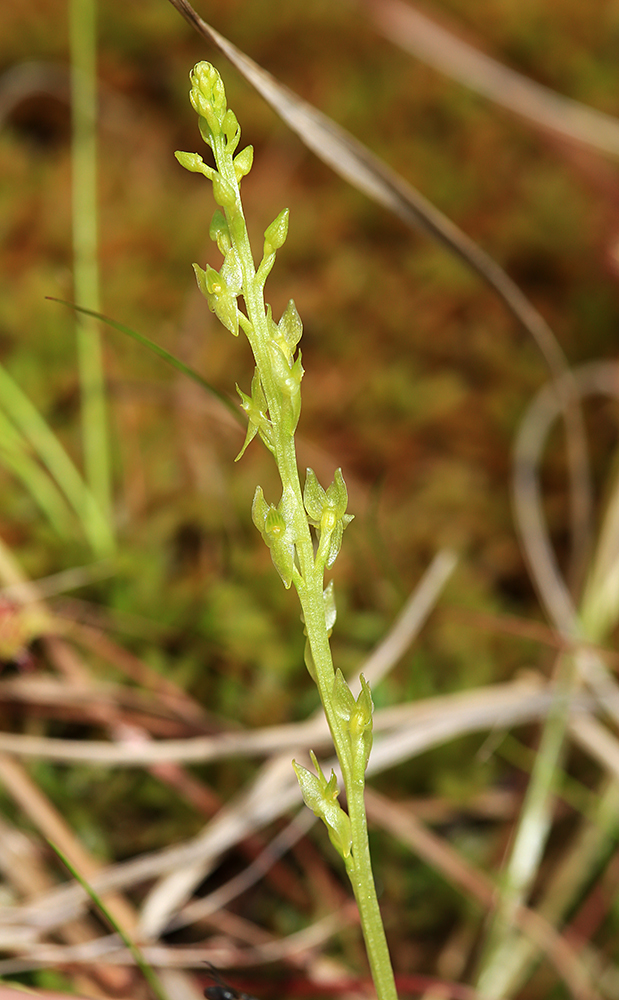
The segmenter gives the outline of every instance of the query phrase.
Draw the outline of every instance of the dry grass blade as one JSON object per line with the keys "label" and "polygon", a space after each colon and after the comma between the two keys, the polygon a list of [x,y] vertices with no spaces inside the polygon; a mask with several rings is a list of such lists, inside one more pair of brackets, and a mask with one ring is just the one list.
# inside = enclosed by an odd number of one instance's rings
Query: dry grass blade
{"label": "dry grass blade", "polygon": [[[299,794],[286,757],[281,773],[270,787],[266,779],[259,777],[255,786],[219,813],[201,835],[192,841],[113,866],[91,878],[91,885],[100,893],[119,888],[126,889],[163,874],[195,866],[207,866],[224,851],[251,832],[294,807],[299,802]],[[415,746],[409,745],[407,752],[409,757],[429,747],[466,732],[508,726],[538,719],[544,716],[552,701],[551,693],[535,685],[512,683],[470,693],[448,696],[408,707],[408,717],[403,706],[385,710],[385,720],[392,726],[399,724],[402,728],[376,762],[370,761],[370,768],[377,771],[402,758],[401,741],[412,728],[418,729]],[[0,911],[0,924],[17,923],[35,926],[45,932],[80,914],[86,902],[84,893],[79,886],[70,885],[38,898],[36,904],[15,908],[11,914]]]}
{"label": "dry grass blade", "polygon": [[312,151],[338,174],[369,197],[392,212],[407,225],[421,230],[440,243],[474,270],[499,296],[511,313],[535,340],[547,363],[566,424],[568,462],[570,481],[573,575],[578,578],[588,552],[591,516],[591,490],[585,431],[578,395],[563,351],[546,321],[502,268],[472,240],[393,170],[354,137],[317,109],[290,91],[203,20],[186,0],[169,0],[172,4],[199,33],[215,45],[233,64]]}
{"label": "dry grass blade", "polygon": [[[82,846],[62,817],[34,782],[19,762],[0,753],[0,783],[45,837],[54,836],[62,842],[67,851],[92,873],[96,872],[98,866]],[[20,864],[17,855],[15,867],[11,873],[11,882],[29,897],[34,897],[53,883],[46,873],[42,864],[28,866],[28,875],[18,875]],[[61,931],[65,941],[78,946],[97,940],[97,929],[80,914],[80,922],[63,923]],[[102,968],[93,968],[93,975],[107,988],[114,990],[123,990],[129,987],[127,975]],[[107,898],[108,905],[127,926],[134,926],[135,916],[131,907],[122,896],[115,894]],[[14,949],[19,952],[29,948],[38,949],[40,941],[23,941]],[[3,860],[5,869],[9,867],[8,853],[9,845],[6,841],[3,845]],[[81,983],[81,988],[93,989],[93,984],[89,981]],[[11,913],[10,909],[7,914],[10,920]],[[13,926],[13,932],[19,928]]]}
{"label": "dry grass blade", "polygon": [[[571,721],[569,706],[583,678],[596,694],[600,707],[615,718],[619,718],[619,689],[594,650],[577,647],[572,655],[559,656],[556,666],[556,703],[544,724],[540,745],[502,881],[500,896],[479,978],[479,988],[485,996],[511,996],[522,984],[531,959],[531,943],[520,940],[515,928],[516,909],[527,899],[538,874],[552,822],[554,793],[568,729],[604,767],[617,773],[618,745],[613,737],[591,717]],[[544,446],[552,422],[559,414],[559,404],[553,393],[547,389],[539,394],[525,417],[516,445],[514,487],[517,521],[534,581],[553,623],[562,636],[571,640],[583,637],[593,642],[603,641],[606,632],[584,631],[568,589],[560,573],[550,541],[542,506],[539,473]],[[574,373],[573,383],[581,395],[602,391],[616,395],[617,379],[608,381],[608,365],[588,365]],[[616,547],[613,540],[611,559],[601,552],[597,562],[605,566],[605,572],[598,576],[598,585],[606,584],[607,574],[614,571]],[[618,608],[615,600],[605,623],[614,624]],[[589,587],[589,602],[595,603],[595,593]]]}
{"label": "dry grass blade", "polygon": [[543,318],[499,265],[416,190],[352,135],[312,105],[298,97],[203,20],[186,0],[169,0],[172,4],[200,34],[215,45],[273,108],[282,119],[316,155],[347,181],[379,204],[391,211],[407,225],[420,229],[460,258],[494,289],[512,313],[537,342],[555,378],[567,371],[567,361],[554,335]]}
{"label": "dry grass blade", "polygon": [[[169,876],[148,898],[142,929],[149,928],[152,933],[166,925],[196,880],[200,880],[208,867],[218,855],[218,849],[212,850],[213,843],[219,844],[219,853],[224,849],[218,839],[223,825],[227,842],[235,844],[242,835],[242,828],[228,822],[239,810],[242,815],[248,815],[246,796],[242,797],[221,813],[205,832],[206,842],[202,844],[202,850],[190,857],[185,853],[180,856],[178,865],[173,865]],[[453,556],[442,552],[435,560],[408,603],[392,631],[379,648],[376,661],[383,675],[397,660],[420,627],[435,601],[454,564]],[[279,734],[266,730],[267,744],[263,749],[279,750],[278,737],[284,736],[284,743],[297,750],[300,744],[319,746],[322,740],[329,744],[324,719],[320,716],[301,727],[295,726],[282,727]],[[253,793],[260,799],[272,774],[278,775],[284,768],[286,776],[284,784],[288,796],[298,797],[296,784],[292,779],[287,755],[271,761],[254,783]],[[227,734],[233,741],[227,748],[232,754],[246,753],[250,747],[239,742],[239,734]],[[222,751],[226,740],[226,736],[207,739],[216,755]],[[187,913],[176,917],[176,924],[182,924],[199,917],[187,906]],[[402,716],[390,714],[385,717],[385,724],[392,727],[402,723]],[[136,744],[148,752],[163,744],[148,744],[140,741]],[[128,746],[124,744],[123,759],[127,759]],[[228,895],[240,890],[230,885]],[[282,811],[286,808],[287,799],[279,803]],[[260,734],[245,734],[253,741]],[[162,761],[150,761],[150,767]],[[208,744],[202,744],[201,750],[208,749]],[[163,763],[170,764],[169,755]],[[53,906],[58,907],[58,898]],[[164,866],[164,872],[171,868]],[[130,665],[135,670],[133,660]],[[60,911],[56,909],[56,919]]]}
{"label": "dry grass blade", "polygon": [[[447,843],[427,829],[412,813],[369,789],[367,796],[368,814],[373,823],[386,829],[409,846],[419,856],[470,897],[477,900],[486,911],[493,909],[497,896],[497,887],[485,874],[475,869],[467,862]],[[515,914],[515,922],[526,935],[525,940],[530,947],[541,946],[553,962],[557,971],[574,997],[593,999],[598,996],[586,967],[573,955],[570,945],[559,935],[550,922],[526,907],[520,907]]]}
{"label": "dry grass blade", "polygon": [[540,127],[553,131],[570,140],[585,144],[613,156],[619,156],[619,122],[616,118],[561,95],[531,80],[480,51],[440,25],[419,10],[399,0],[362,0],[380,31],[395,44],[430,66]]}
{"label": "dry grass blade", "polygon": [[[330,746],[330,738],[323,719],[316,718],[303,723],[272,726],[245,732],[234,731],[213,736],[151,742],[123,741],[112,742],[69,740],[0,733],[0,751],[30,758],[40,758],[61,763],[82,762],[97,766],[137,767],[174,762],[203,762],[237,756],[259,756],[302,748],[324,748]],[[399,747],[398,760],[420,753],[439,742],[455,738],[468,732],[518,725],[544,717],[552,700],[552,691],[531,682],[516,681],[377,710],[374,721],[375,733],[394,729],[393,737],[387,737],[375,747],[383,761],[378,770],[397,759],[387,749],[387,738],[395,749]],[[587,706],[585,699],[573,704],[575,711]]]}
{"label": "dry grass blade", "polygon": [[437,554],[420,582],[411,595],[388,634],[348,684],[356,697],[360,691],[359,677],[362,672],[370,687],[375,687],[385,676],[411,645],[433,609],[444,586],[455,568],[457,560],[456,554],[448,550],[443,550]]}
{"label": "dry grass blade", "polygon": [[172,915],[167,927],[168,932],[204,919],[220,911],[262,878],[272,865],[302,837],[303,837],[315,822],[317,818],[308,810],[302,809],[295,817],[242,872],[230,879],[226,883],[204,897],[193,899],[189,902],[177,913]]}
{"label": "dry grass blade", "polygon": [[583,713],[581,717],[570,719],[569,728],[573,737],[587,753],[599,763],[601,767],[613,775],[615,780],[619,782],[619,741],[606,726],[587,713]]}
{"label": "dry grass blade", "polygon": [[[584,639],[584,644],[575,649],[575,656],[580,673],[597,695],[601,708],[615,719],[619,720],[619,689],[606,668],[602,658],[587,642],[601,642],[616,619],[618,608],[612,589],[617,570],[616,540],[611,530],[602,532],[594,566],[591,572],[579,614],[562,577],[549,537],[542,504],[539,475],[544,447],[552,424],[559,414],[559,404],[550,386],[542,389],[529,408],[517,436],[514,459],[514,503],[518,528],[534,584],[553,624],[562,637],[570,641]],[[574,383],[580,396],[599,394],[619,398],[619,370],[615,364],[604,362],[585,365],[573,371]],[[615,510],[610,506],[610,526],[614,526]]]}
{"label": "dry grass blade", "polygon": [[225,806],[194,841],[197,850],[193,861],[178,867],[161,878],[145,899],[141,914],[140,929],[145,938],[157,937],[167,926],[171,917],[190,897],[196,886],[204,879],[220,856],[229,846],[270,822],[298,803],[299,794],[294,782],[288,757],[276,756],[264,765],[251,785]]}
{"label": "dry grass blade", "polygon": [[[548,880],[538,904],[538,913],[548,925],[559,927],[578,896],[590,882],[592,873],[597,872],[617,838],[617,816],[619,812],[619,787],[615,781],[605,782],[600,792],[596,813],[589,822],[582,824],[574,839],[567,847],[564,858],[559,863]],[[517,993],[524,985],[533,966],[538,959],[540,950],[540,941],[530,936],[515,939],[505,962],[504,979],[511,994]]]}
{"label": "dry grass blade", "polygon": [[[583,630],[587,636],[604,636],[610,634],[617,620],[619,588],[618,584],[619,562],[619,486],[615,469],[614,480],[610,491],[603,523],[599,535],[597,548],[583,593],[580,609],[580,616]],[[619,365],[615,362],[607,361],[587,365],[579,369],[578,378],[580,389],[584,394],[597,394],[619,401]]]}
{"label": "dry grass blade", "polygon": [[543,509],[539,479],[539,469],[548,432],[558,415],[559,404],[552,386],[544,386],[530,405],[521,423],[515,443],[513,491],[516,520],[532,579],[541,601],[554,625],[562,636],[576,638],[576,612],[574,603],[560,571],[550,543]]}
{"label": "dry grass blade", "polygon": [[[141,950],[146,962],[157,968],[186,968],[203,966],[206,961],[218,965],[254,965],[283,960],[291,961],[327,942],[345,926],[359,921],[354,903],[347,903],[343,908],[318,920],[296,933],[277,939],[272,939],[238,950],[196,945],[188,946],[153,944],[144,946]],[[82,945],[67,946],[51,944],[37,944],[30,955],[24,948],[26,957],[0,960],[0,975],[10,975],[30,969],[66,964],[87,965],[103,958],[108,966],[131,966],[135,963],[131,952],[122,946],[117,935],[108,935]]]}
{"label": "dry grass blade", "polygon": [[[371,678],[374,683],[389,670],[402,655],[423,623],[436,601],[443,586],[455,565],[454,555],[445,552],[438,555],[419,585],[415,589],[406,606],[386,638],[372,657],[369,665]],[[144,910],[143,927],[152,935],[167,927],[171,920],[179,922],[178,912],[205,874],[206,868],[204,861],[165,876],[149,895]],[[254,789],[272,784],[272,776],[281,781],[281,788],[296,789],[296,782],[291,774],[289,753],[280,754],[271,758],[254,781]],[[294,727],[294,741],[289,750],[296,757],[311,745],[315,750],[321,743],[312,737],[303,745],[299,740],[299,730],[306,735],[317,729],[328,747],[332,745],[323,714],[320,710],[304,725]],[[245,795],[235,805],[246,811]],[[232,804],[226,807],[226,811],[235,808]],[[207,840],[210,832],[205,831]]]}

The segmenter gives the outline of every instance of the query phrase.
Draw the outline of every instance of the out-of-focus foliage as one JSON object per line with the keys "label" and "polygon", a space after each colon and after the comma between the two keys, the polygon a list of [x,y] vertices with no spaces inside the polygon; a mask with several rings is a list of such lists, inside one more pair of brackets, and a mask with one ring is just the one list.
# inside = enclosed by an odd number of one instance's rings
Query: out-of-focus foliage
{"label": "out-of-focus foliage", "polygon": [[[453,545],[462,557],[446,601],[470,612],[539,614],[511,521],[509,484],[512,443],[519,416],[547,374],[537,350],[484,286],[445,252],[405,229],[321,166],[224,61],[215,58],[256,159],[243,191],[246,215],[256,240],[285,203],[290,209],[289,236],[267,288],[277,316],[292,295],[304,320],[304,401],[298,435],[301,460],[324,482],[342,465],[355,515],[337,563],[338,626],[333,638],[336,664],[352,670],[380,639],[438,547]],[[263,0],[204,1],[203,13],[214,26],[281,80],[361,138],[500,261],[549,320],[572,363],[615,354],[619,316],[615,173],[593,154],[571,151],[393,49],[349,3]],[[117,575],[80,593],[96,606],[71,610],[94,616],[158,671],[189,690],[212,712],[251,726],[298,720],[316,706],[303,661],[303,638],[295,601],[281,586],[250,517],[256,481],[271,495],[274,472],[257,439],[235,466],[244,435],[201,391],[112,330],[105,330],[121,556]],[[100,192],[103,312],[149,335],[229,394],[251,382],[250,354],[222,332],[196,287],[190,261],[219,265],[209,237],[210,193],[174,160],[173,150],[195,147],[195,117],[187,104],[188,70],[198,59],[215,57],[165,0],[100,0]],[[78,399],[72,315],[43,296],[71,299],[70,172],[66,5],[64,0],[5,0],[0,9],[0,72],[39,62],[34,90],[25,76],[0,128],[0,360],[39,407],[79,463]],[[618,16],[616,5],[532,0],[451,0],[438,8],[513,67],[578,99],[619,115]],[[114,859],[191,835],[202,821],[148,779],[124,771],[94,783],[87,815],[79,804],[79,772],[66,785],[47,764],[38,779],[94,849]],[[374,698],[379,706],[502,680],[540,654],[537,647],[442,610]],[[377,837],[396,967],[425,970],[456,923],[467,934],[468,909],[420,863],[386,851]],[[393,795],[475,799],[500,780],[517,785],[517,770],[475,757],[480,741],[468,738],[398,768],[378,782]],[[73,566],[89,558],[82,544],[61,545],[22,488],[0,469],[0,534],[33,578]],[[502,832],[445,810],[448,833],[474,861],[491,866],[500,854]],[[547,510],[560,553],[567,529],[564,460],[557,446],[546,467]],[[599,404],[590,413],[594,470],[600,490],[614,443],[609,404]],[[197,769],[225,799],[241,785],[250,765],[232,761]],[[428,911],[401,917],[421,888]]]}

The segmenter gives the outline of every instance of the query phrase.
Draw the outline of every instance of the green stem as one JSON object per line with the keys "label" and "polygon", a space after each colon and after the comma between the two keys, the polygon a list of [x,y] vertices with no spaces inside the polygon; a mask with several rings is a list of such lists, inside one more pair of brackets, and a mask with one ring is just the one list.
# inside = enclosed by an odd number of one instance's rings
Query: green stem
{"label": "green stem", "polygon": [[[364,796],[364,776],[354,774],[346,735],[334,710],[331,696],[334,678],[334,670],[329,640],[326,632],[324,605],[322,593],[322,574],[314,573],[313,587],[307,585],[299,594],[316,671],[318,689],[342,772],[352,833],[352,853],[346,864],[357,904],[370,967],[378,997],[382,1000],[398,1000],[393,971],[377,896],[370,855]],[[307,520],[303,512],[303,520],[307,530]]]}
{"label": "green stem", "polygon": [[354,782],[351,788],[345,781],[349,816],[351,821],[353,848],[354,870],[349,875],[359,911],[364,938],[372,975],[378,997],[382,1000],[398,1000],[393,971],[380,910],[373,876],[369,846],[363,787],[358,788]]}
{"label": "green stem", "polygon": [[[279,407],[277,395],[269,377],[270,367],[266,355],[269,333],[266,323],[262,290],[256,289],[254,281],[244,281],[244,300],[254,333],[250,340],[259,369],[275,432],[275,457],[282,484],[293,491],[294,499],[293,518],[296,548],[302,580],[297,587],[316,672],[317,686],[342,772],[352,830],[352,857],[347,868],[359,910],[362,929],[373,979],[380,1000],[397,1000],[397,993],[372,870],[365,810],[363,776],[357,778],[353,775],[347,737],[335,712],[331,697],[335,675],[325,618],[323,591],[323,572],[315,567],[313,545],[302,496],[294,438],[281,432],[276,417]],[[252,259],[245,229],[243,235],[248,250],[242,254],[241,260]]]}
{"label": "green stem", "polygon": [[[96,312],[100,311],[98,252],[97,178],[96,118],[97,114],[96,77],[96,0],[70,0],[71,79],[73,136],[72,141],[72,216],[74,271],[74,296],[78,304]],[[111,480],[107,418],[101,339],[95,320],[79,314],[76,321],[77,340],[82,402],[82,429],[86,480],[109,526],[111,522]]]}
{"label": "green stem", "polygon": [[103,900],[83,877],[67,857],[53,841],[47,840],[50,846],[93,901],[130,952],[136,964],[140,969],[146,981],[151,988],[157,1000],[169,1000],[169,997],[161,981],[155,971],[145,960],[141,951],[105,904]]}

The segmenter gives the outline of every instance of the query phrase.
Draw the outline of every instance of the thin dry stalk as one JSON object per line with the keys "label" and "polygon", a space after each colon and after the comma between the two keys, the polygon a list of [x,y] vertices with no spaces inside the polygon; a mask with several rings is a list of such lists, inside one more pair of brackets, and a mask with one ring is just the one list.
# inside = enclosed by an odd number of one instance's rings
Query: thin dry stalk
{"label": "thin dry stalk", "polygon": [[555,132],[569,140],[585,144],[614,157],[619,156],[619,121],[610,115],[563,96],[504,65],[465,41],[420,10],[401,0],[363,0],[379,30],[395,44],[440,72],[515,113],[535,126]]}

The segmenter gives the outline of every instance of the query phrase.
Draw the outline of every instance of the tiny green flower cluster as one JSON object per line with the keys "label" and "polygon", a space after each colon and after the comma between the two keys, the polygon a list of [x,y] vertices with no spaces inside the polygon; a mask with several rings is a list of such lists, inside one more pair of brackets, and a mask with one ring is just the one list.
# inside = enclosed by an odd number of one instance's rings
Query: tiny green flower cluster
{"label": "tiny green flower cluster", "polygon": [[[252,519],[269,549],[273,563],[286,588],[294,584],[300,599],[306,636],[305,663],[319,691],[346,785],[348,813],[337,803],[338,789],[334,772],[327,780],[313,754],[315,774],[293,762],[305,802],[325,823],[331,841],[344,860],[358,904],[372,970],[381,1000],[396,1000],[395,987],[371,869],[363,795],[365,773],[372,744],[372,699],[366,680],[356,700],[340,671],[335,672],[328,640],[337,617],[332,582],[324,588],[324,572],[333,566],[341,547],[343,533],[353,516],[346,513],[348,496],[341,469],[325,491],[310,468],[301,491],[294,440],[301,409],[301,381],[304,374],[298,345],[304,328],[294,303],[291,299],[278,323],[273,319],[271,307],[264,302],[264,285],[288,232],[288,209],[283,210],[265,231],[262,259],[256,269],[241,204],[240,183],[252,167],[253,152],[250,146],[237,153],[241,130],[234,114],[227,107],[223,83],[215,67],[203,61],[192,70],[190,101],[198,114],[201,136],[212,149],[216,168],[207,165],[197,153],[176,152],[177,160],[190,171],[201,173],[211,181],[217,208],[210,227],[210,235],[224,257],[220,270],[193,264],[200,291],[223,326],[236,336],[241,328],[249,340],[256,364],[249,395],[236,387],[249,424],[237,461],[257,435],[274,457],[281,478],[282,494],[278,505],[268,503],[258,485],[252,503]],[[239,297],[246,309],[239,308]]]}
{"label": "tiny green flower cluster", "polygon": [[[191,73],[190,100],[199,117],[200,134],[213,151],[216,168],[207,165],[198,153],[176,152],[177,159],[188,170],[201,173],[213,183],[214,198],[221,207],[215,211],[209,232],[224,258],[221,270],[193,265],[199,287],[216,316],[236,337],[242,327],[253,349],[256,365],[249,395],[236,386],[249,422],[246,437],[237,461],[257,434],[274,456],[282,476],[283,494],[277,507],[268,504],[258,486],[252,506],[252,519],[270,550],[273,562],[285,586],[304,587],[304,573],[299,556],[299,534],[296,523],[298,494],[291,482],[287,450],[296,430],[301,410],[301,382],[304,372],[298,346],[304,327],[294,303],[291,299],[277,324],[273,318],[271,307],[263,301],[264,284],[288,232],[288,209],[283,209],[265,231],[262,260],[255,270],[247,235],[240,195],[240,182],[252,167],[253,151],[250,145],[237,154],[241,131],[234,112],[227,108],[224,86],[216,69],[209,63],[199,63]],[[340,469],[336,472],[334,481],[325,492],[313,471],[308,469],[303,498],[306,521],[315,529],[319,544],[313,568],[320,571],[332,567],[341,546],[343,532],[353,515],[346,514],[347,492]],[[241,311],[237,301],[243,296],[247,312]]]}

